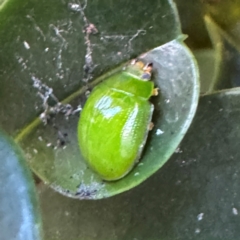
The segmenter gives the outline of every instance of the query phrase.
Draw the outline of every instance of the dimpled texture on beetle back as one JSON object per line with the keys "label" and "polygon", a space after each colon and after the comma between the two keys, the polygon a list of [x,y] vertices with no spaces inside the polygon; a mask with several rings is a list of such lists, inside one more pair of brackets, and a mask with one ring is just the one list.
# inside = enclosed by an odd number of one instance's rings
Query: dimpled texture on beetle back
{"label": "dimpled texture on beetle back", "polygon": [[79,144],[81,152],[88,165],[105,180],[117,180],[124,176],[133,168],[134,164],[138,161],[144,147],[148,133],[153,111],[153,106],[148,100],[152,94],[153,88],[153,83],[149,81],[144,81],[129,74],[124,72],[113,75],[95,87],[93,91],[90,95],[81,113],[78,128],[78,132]]}

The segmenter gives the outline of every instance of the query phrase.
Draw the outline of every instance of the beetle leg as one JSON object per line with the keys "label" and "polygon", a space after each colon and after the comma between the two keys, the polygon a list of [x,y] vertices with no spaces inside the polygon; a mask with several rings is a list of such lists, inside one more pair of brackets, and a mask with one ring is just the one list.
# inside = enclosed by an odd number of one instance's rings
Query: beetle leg
{"label": "beetle leg", "polygon": [[157,96],[158,94],[158,92],[159,88],[154,88],[152,92],[152,96]]}
{"label": "beetle leg", "polygon": [[151,131],[153,129],[154,125],[153,121],[152,123],[151,121],[148,127],[149,131]]}

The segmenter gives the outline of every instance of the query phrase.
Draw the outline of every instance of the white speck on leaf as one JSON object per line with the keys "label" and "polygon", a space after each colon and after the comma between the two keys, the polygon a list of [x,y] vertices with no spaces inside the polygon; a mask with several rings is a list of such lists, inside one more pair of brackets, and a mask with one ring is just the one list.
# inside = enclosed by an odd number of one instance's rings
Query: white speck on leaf
{"label": "white speck on leaf", "polygon": [[68,6],[72,11],[76,11],[77,12],[81,11],[81,6],[79,4],[73,3],[69,3]]}
{"label": "white speck on leaf", "polygon": [[199,221],[201,221],[203,219],[204,213],[201,213],[197,215],[198,222]]}
{"label": "white speck on leaf", "polygon": [[71,214],[67,211],[65,211],[65,216],[69,216]]}
{"label": "white speck on leaf", "polygon": [[39,141],[43,141],[43,139],[40,135],[38,138]]}
{"label": "white speck on leaf", "polygon": [[175,151],[175,153],[182,153],[183,151],[179,148],[178,147]]}
{"label": "white speck on leaf", "polygon": [[236,208],[232,208],[232,212],[234,215],[238,215],[238,210]]}
{"label": "white speck on leaf", "polygon": [[201,231],[198,227],[195,231],[196,234],[199,234]]}
{"label": "white speck on leaf", "polygon": [[30,49],[30,45],[25,41],[23,42],[24,46],[27,50]]}
{"label": "white speck on leaf", "polygon": [[157,129],[156,131],[156,135],[160,135],[164,133],[165,132],[160,129]]}

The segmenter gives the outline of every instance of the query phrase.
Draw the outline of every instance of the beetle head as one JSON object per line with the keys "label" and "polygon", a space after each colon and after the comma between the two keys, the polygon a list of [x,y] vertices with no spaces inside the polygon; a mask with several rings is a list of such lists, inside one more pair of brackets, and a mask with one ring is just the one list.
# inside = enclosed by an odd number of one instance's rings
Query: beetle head
{"label": "beetle head", "polygon": [[143,61],[142,61],[138,59],[134,59],[133,61],[132,59],[130,66],[129,65],[128,70],[133,74],[134,74],[143,80],[145,80],[146,81],[151,79],[151,75],[152,69],[153,64],[151,63],[144,64]]}

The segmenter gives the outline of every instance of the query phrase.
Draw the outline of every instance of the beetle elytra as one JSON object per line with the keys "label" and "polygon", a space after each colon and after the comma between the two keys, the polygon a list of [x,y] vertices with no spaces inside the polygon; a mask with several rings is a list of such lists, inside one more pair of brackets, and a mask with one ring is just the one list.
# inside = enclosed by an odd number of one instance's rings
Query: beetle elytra
{"label": "beetle elytra", "polygon": [[149,101],[150,97],[158,94],[157,90],[151,80],[152,64],[144,65],[142,61],[133,60],[127,67],[120,72],[109,77],[94,88],[87,101],[82,111],[78,125],[78,138],[81,153],[88,164],[95,172],[99,174],[102,179],[110,181],[120,179],[130,172],[133,167],[139,160],[145,144],[150,128],[154,126],[151,122],[154,107]]}

